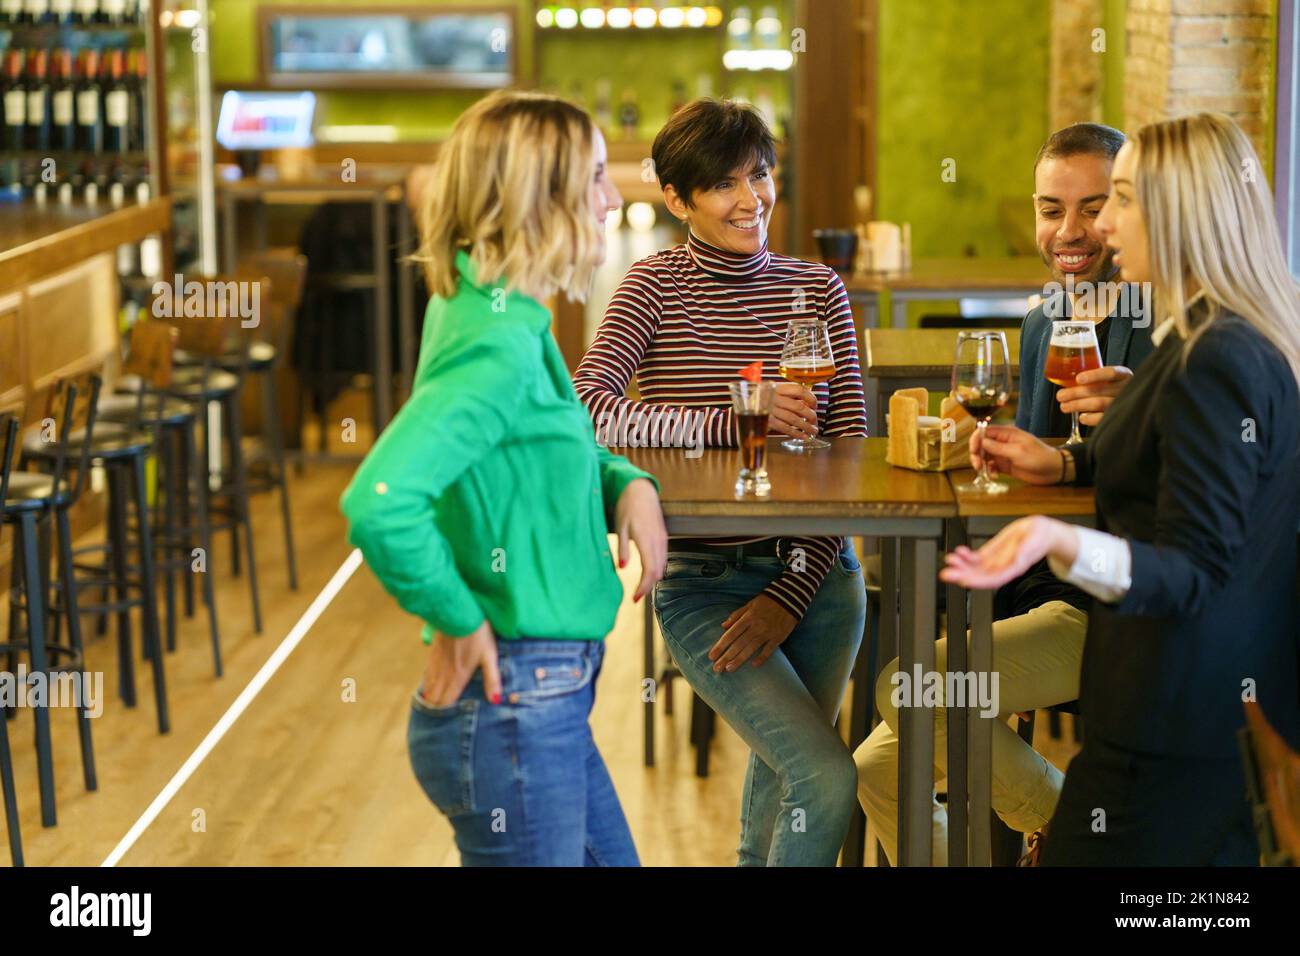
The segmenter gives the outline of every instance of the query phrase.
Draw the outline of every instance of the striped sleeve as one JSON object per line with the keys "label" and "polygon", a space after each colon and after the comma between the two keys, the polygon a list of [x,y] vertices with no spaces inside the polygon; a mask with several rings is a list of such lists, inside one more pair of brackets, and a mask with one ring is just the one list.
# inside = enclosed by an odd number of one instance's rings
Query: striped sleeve
{"label": "striped sleeve", "polygon": [[802,619],[839,552],[842,539],[827,537],[794,537],[781,540],[781,554],[786,568],[764,588],[763,593],[783,607],[798,621]]}
{"label": "striped sleeve", "polygon": [[822,430],[824,434],[851,437],[867,437],[865,399],[858,355],[856,330],[847,294],[840,277],[828,269],[828,279],[823,317],[827,324],[837,369],[836,374],[830,381],[830,395]]}
{"label": "striped sleeve", "polygon": [[705,446],[734,446],[738,443],[730,408],[693,408],[689,406],[640,402],[626,396],[627,388],[656,334],[662,313],[662,294],[654,265],[644,260],[634,265],[612,296],[594,340],[574,376],[574,388],[591,413],[598,443],[614,448],[626,444],[650,444],[675,445],[685,436],[702,433]]}

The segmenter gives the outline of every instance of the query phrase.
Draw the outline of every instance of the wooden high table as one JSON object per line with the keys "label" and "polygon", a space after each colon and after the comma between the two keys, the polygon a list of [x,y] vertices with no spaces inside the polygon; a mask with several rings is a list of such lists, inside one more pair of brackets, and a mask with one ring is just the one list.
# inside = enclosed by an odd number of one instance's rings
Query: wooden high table
{"label": "wooden high table", "polygon": [[[670,535],[786,535],[877,536],[883,539],[881,639],[888,648],[898,638],[901,665],[909,674],[916,663],[926,672],[934,670],[938,547],[948,521],[957,517],[957,508],[946,475],[895,468],[885,462],[886,439],[834,438],[830,449],[801,454],[783,450],[778,439],[769,440],[767,467],[773,489],[770,498],[736,500],[734,488],[739,464],[737,449],[706,449],[697,457],[689,457],[683,449],[648,448],[615,449],[660,480],[662,508]],[[930,861],[934,711],[923,708],[904,708],[901,713],[900,794],[900,862],[926,865]],[[655,680],[653,606],[645,601],[645,677]],[[654,701],[645,704],[645,734],[647,765],[653,762]]]}
{"label": "wooden high table", "polygon": [[972,298],[994,299],[1039,294],[1051,277],[1046,265],[1034,256],[1013,257],[924,258],[915,260],[907,271],[858,274],[843,277],[850,304],[862,309],[862,328],[880,328],[879,301],[881,293],[889,291],[892,304],[891,327],[900,329],[906,327],[908,302],[915,301]]}
{"label": "wooden high table", "polygon": [[[991,823],[992,735],[994,717],[981,717],[976,701],[965,707],[948,706],[948,767],[949,865],[991,866],[992,859]],[[977,548],[1018,517],[1040,514],[1087,526],[1094,524],[1095,501],[1092,487],[1035,486],[1002,476],[997,480],[1010,486],[1006,493],[995,495],[972,494],[958,489],[975,478],[972,469],[947,472],[958,514],[945,525],[945,552],[965,543]],[[991,672],[994,668],[992,638],[993,590],[970,591],[969,654],[966,641],[967,613],[964,589],[947,584],[948,672],[955,673],[972,672],[976,674]]]}

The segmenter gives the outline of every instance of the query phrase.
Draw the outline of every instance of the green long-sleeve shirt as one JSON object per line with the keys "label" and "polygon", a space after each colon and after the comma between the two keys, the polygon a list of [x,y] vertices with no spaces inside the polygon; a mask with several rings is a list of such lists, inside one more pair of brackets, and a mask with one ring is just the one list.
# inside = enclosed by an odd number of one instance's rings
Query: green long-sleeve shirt
{"label": "green long-sleeve shirt", "polygon": [[549,312],[534,298],[476,281],[469,257],[461,251],[455,260],[462,279],[453,298],[433,297],[428,309],[413,393],[362,463],[340,501],[352,542],[401,607],[425,621],[425,641],[433,628],[449,636],[465,636],[487,619],[500,638],[601,639],[612,628],[623,591],[613,567],[607,534],[617,500],[630,480],[652,477],[596,444],[590,417],[576,395],[551,333]]}

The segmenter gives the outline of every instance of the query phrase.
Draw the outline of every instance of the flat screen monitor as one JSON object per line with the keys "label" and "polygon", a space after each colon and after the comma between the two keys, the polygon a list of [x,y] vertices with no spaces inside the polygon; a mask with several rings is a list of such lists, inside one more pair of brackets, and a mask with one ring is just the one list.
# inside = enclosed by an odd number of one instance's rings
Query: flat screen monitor
{"label": "flat screen monitor", "polygon": [[313,145],[312,128],[316,99],[313,93],[227,91],[223,96],[216,135],[218,142],[229,150],[265,150]]}

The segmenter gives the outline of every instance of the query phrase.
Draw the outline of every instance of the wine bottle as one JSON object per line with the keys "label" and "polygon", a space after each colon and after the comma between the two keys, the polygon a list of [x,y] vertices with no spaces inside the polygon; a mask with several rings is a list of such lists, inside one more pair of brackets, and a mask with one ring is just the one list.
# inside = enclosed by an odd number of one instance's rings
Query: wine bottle
{"label": "wine bottle", "polygon": [[75,89],[75,104],[78,135],[77,149],[90,153],[98,153],[103,149],[104,127],[101,105],[101,86],[99,76],[99,52],[93,49],[84,50],[80,72]]}
{"label": "wine bottle", "polygon": [[73,64],[71,51],[67,49],[56,50],[53,78],[51,85],[51,117],[52,123],[51,140],[53,148],[71,152],[77,148],[77,127],[75,109],[75,83],[73,77]]}
{"label": "wine bottle", "polygon": [[61,26],[69,26],[74,24],[76,15],[75,0],[50,0],[50,7],[53,21]]}
{"label": "wine bottle", "polygon": [[23,149],[25,137],[26,117],[26,90],[23,78],[23,68],[21,51],[9,48],[5,57],[3,78],[0,82],[0,100],[3,104],[3,133],[0,137],[6,152],[17,152]]}
{"label": "wine bottle", "polygon": [[119,49],[110,51],[106,60],[107,76],[104,85],[104,144],[106,151],[114,153],[126,153],[130,148],[131,128],[130,119],[132,99],[123,64],[125,52]]}
{"label": "wine bottle", "polygon": [[75,0],[76,6],[76,17],[75,22],[80,25],[91,25],[100,22],[99,0]]}
{"label": "wine bottle", "polygon": [[148,88],[147,69],[147,54],[145,50],[135,50],[131,52],[127,80],[131,96],[130,141],[129,148],[134,151],[144,151],[147,147],[146,129],[148,112],[147,101]]}
{"label": "wine bottle", "polygon": [[51,87],[47,74],[47,52],[43,49],[36,49],[29,52],[27,68],[27,149],[35,151],[49,151],[51,144]]}
{"label": "wine bottle", "polygon": [[25,0],[26,21],[31,24],[36,25],[40,25],[49,21],[50,17],[50,5],[49,0]]}
{"label": "wine bottle", "polygon": [[0,24],[7,26],[16,26],[25,23],[26,13],[24,0],[0,0]]}

